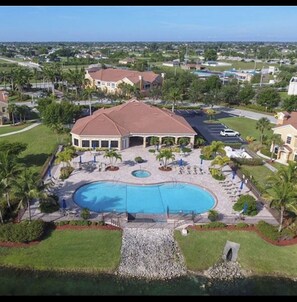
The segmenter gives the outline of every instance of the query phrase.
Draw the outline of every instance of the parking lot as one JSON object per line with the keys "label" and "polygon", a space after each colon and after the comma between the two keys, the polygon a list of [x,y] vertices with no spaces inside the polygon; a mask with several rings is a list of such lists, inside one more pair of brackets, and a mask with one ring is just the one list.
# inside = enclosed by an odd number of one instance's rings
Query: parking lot
{"label": "parking lot", "polygon": [[[246,143],[245,140],[240,137],[224,137],[220,135],[220,131],[228,127],[221,123],[217,124],[205,123],[208,119],[208,118],[205,114],[198,110],[176,110],[175,113],[184,117],[193,128],[195,131],[200,133],[206,140],[210,145],[212,141],[221,141],[225,143]],[[235,115],[233,115],[225,112],[221,112],[215,117],[218,118],[231,117]]]}

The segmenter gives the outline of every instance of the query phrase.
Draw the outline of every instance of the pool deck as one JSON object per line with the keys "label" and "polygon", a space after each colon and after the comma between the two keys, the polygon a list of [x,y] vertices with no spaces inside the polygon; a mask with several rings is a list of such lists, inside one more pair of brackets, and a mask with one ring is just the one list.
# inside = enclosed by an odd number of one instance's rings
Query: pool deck
{"label": "pool deck", "polygon": [[[228,223],[237,223],[238,214],[232,208],[234,201],[237,197],[231,197],[234,192],[237,194],[251,194],[248,188],[244,185],[242,190],[239,191],[241,181],[237,175],[233,181],[230,168],[226,166],[223,170],[226,177],[227,184],[218,181],[213,178],[208,171],[211,161],[203,160],[203,163],[200,162],[200,149],[196,149],[187,155],[176,154],[173,162],[168,165],[173,169],[167,172],[159,170],[160,164],[156,159],[156,155],[147,151],[153,147],[147,148],[140,146],[136,146],[121,151],[122,161],[115,164],[119,167],[119,171],[99,171],[99,164],[109,165],[109,159],[103,158],[104,152],[96,156],[96,163],[94,163],[94,154],[88,150],[81,155],[82,160],[81,169],[79,169],[79,156],[72,160],[72,164],[75,169],[68,179],[64,181],[58,181],[59,177],[61,165],[57,165],[52,168],[52,178],[45,179],[45,183],[52,181],[54,185],[53,189],[60,198],[61,204],[63,197],[66,201],[67,207],[70,211],[65,217],[61,212],[57,212],[50,214],[42,214],[38,209],[38,204],[31,205],[32,218],[35,219],[41,218],[47,221],[57,221],[73,219],[80,219],[79,215],[75,215],[75,211],[71,214],[71,209],[79,212],[79,208],[74,202],[72,197],[76,189],[85,184],[96,181],[126,182],[133,184],[150,184],[164,182],[183,182],[193,184],[204,188],[212,194],[216,200],[216,204],[214,208],[222,215],[220,221]],[[261,219],[273,224],[278,224],[276,220],[264,206],[255,217],[246,217],[245,223],[255,223]],[[130,173],[138,169],[142,169],[150,172],[151,176],[144,178],[136,178]],[[209,222],[207,218],[207,212],[197,216],[195,222],[200,223],[204,223]],[[125,223],[120,217],[122,227],[130,227],[138,225],[143,227],[143,223]],[[91,213],[91,220],[97,221],[102,219],[102,214],[95,213]],[[184,172],[180,175],[180,169],[177,162],[182,158],[184,165]],[[134,158],[140,155],[146,162],[139,164],[135,163]],[[162,227],[168,227],[170,223],[161,223]],[[197,166],[197,174],[194,173],[193,166]],[[28,216],[27,210],[22,219],[26,219]],[[152,224],[151,228],[159,224]],[[176,223],[171,223],[176,228]],[[200,172],[200,167],[202,170],[202,175]],[[180,223],[178,227],[183,227]],[[190,222],[186,223],[186,217],[185,224],[190,224]]]}

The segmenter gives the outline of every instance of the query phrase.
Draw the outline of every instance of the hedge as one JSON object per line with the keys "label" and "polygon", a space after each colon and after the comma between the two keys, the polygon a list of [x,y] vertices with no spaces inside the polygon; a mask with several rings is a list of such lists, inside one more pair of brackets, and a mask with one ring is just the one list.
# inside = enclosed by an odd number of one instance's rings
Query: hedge
{"label": "hedge", "polygon": [[252,166],[260,166],[264,164],[264,163],[263,159],[259,158],[231,158],[232,161],[238,164]]}
{"label": "hedge", "polygon": [[45,222],[41,220],[37,220],[31,221],[26,220],[22,222],[15,224],[11,223],[5,224],[0,226],[0,241],[9,242],[19,242],[26,243],[32,241],[38,240],[43,235],[45,230],[46,224]]}

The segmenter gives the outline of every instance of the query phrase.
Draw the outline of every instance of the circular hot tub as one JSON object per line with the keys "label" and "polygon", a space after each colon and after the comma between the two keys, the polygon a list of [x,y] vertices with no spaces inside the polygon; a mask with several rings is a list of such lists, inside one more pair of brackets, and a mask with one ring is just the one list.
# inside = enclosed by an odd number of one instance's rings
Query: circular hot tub
{"label": "circular hot tub", "polygon": [[148,171],[144,170],[135,170],[131,173],[134,177],[141,178],[145,178],[150,176],[152,174]]}

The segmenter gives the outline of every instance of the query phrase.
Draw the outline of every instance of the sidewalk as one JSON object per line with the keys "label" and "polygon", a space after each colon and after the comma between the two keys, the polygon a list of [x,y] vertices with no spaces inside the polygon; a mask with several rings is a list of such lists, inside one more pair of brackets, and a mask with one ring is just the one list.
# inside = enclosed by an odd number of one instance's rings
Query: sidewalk
{"label": "sidewalk", "polygon": [[22,132],[24,132],[30,130],[35,127],[41,124],[41,122],[37,122],[35,123],[34,123],[27,127],[17,131],[7,133],[3,134],[0,135],[0,137],[3,137],[11,135],[18,134]]}

